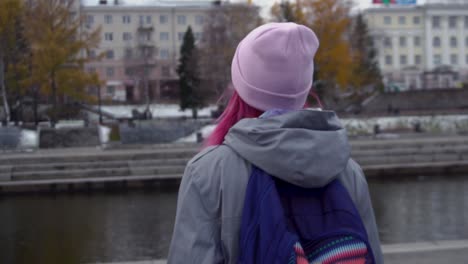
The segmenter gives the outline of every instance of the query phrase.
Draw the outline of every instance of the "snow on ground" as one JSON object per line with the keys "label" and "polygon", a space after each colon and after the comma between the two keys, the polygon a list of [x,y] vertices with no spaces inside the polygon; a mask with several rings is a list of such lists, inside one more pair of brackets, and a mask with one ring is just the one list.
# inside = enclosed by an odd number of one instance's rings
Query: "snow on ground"
{"label": "snow on ground", "polygon": [[[468,132],[468,115],[442,115],[438,116],[405,116],[387,117],[365,118],[346,118],[341,120],[349,135],[370,135],[374,133],[374,125],[378,124],[381,130],[413,130],[416,123],[420,123],[422,130],[429,133],[445,133]],[[200,129],[205,140],[217,125],[209,125]],[[179,143],[196,142],[196,137],[197,131],[189,136],[175,141]],[[388,135],[388,137],[392,137],[392,135]]]}
{"label": "snow on ground", "polygon": [[107,127],[108,126],[103,126],[99,125],[98,127],[98,131],[99,137],[101,144],[108,143],[109,141],[110,136],[111,128]]}
{"label": "snow on ground", "polygon": [[[85,126],[83,125],[85,125],[83,120],[60,120],[56,123],[56,127],[57,129],[66,128],[80,128]],[[39,122],[39,127],[48,128],[50,127],[50,122],[46,121],[48,122]]]}
{"label": "snow on ground", "polygon": [[57,122],[56,127],[57,129],[66,128],[80,128],[85,126],[84,121],[82,120],[59,120],[61,121]]}
{"label": "snow on ground", "polygon": [[[182,117],[192,117],[192,112],[190,108],[184,111],[181,111],[179,105],[175,104],[153,104],[149,106],[153,117],[154,118]],[[102,110],[106,112],[110,113],[120,118],[128,118],[132,117],[132,110],[136,108],[139,112],[143,112],[146,108],[146,105],[117,105],[113,106],[102,106]],[[217,106],[214,105],[203,108],[198,111],[198,117],[211,117],[211,111],[216,110]],[[93,107],[97,108],[96,106]]]}
{"label": "snow on ground", "polygon": [[197,141],[197,137],[196,134],[201,131],[203,139],[206,139],[214,130],[216,126],[217,125],[209,125],[203,127],[198,131],[186,137],[180,139],[175,142],[178,143],[192,143]]}
{"label": "snow on ground", "polygon": [[34,149],[38,147],[39,143],[38,139],[38,135],[37,131],[24,129],[22,131],[21,129],[20,142],[20,148],[23,149]]}
{"label": "snow on ground", "polygon": [[[468,132],[468,115],[442,115],[438,116],[405,116],[387,117],[365,118],[346,118],[341,120],[348,131],[348,135],[368,135],[373,134],[374,125],[378,124],[382,130],[412,130],[415,123],[420,123],[421,127],[425,132],[434,133],[447,133]],[[20,139],[20,149],[33,149],[38,147],[38,133],[32,130],[22,129]],[[186,137],[177,140],[176,143],[185,143],[196,142],[196,136],[197,132],[201,132],[205,140],[214,130],[216,125],[211,125],[205,126],[196,132]],[[84,122],[79,120],[71,121],[59,121],[56,128],[75,127],[84,127]],[[105,126],[99,126],[99,136],[101,143],[109,142],[110,128]],[[165,108],[166,113],[172,114],[179,111],[177,107]],[[48,126],[48,124],[41,124],[44,126]],[[189,116],[192,113],[188,112]]]}
{"label": "snow on ground", "polygon": [[395,129],[410,130],[414,129],[414,124],[419,123],[423,131],[434,133],[443,133],[464,132],[468,132],[468,115],[440,115],[438,116],[406,116],[386,117],[364,118],[349,118],[341,120],[343,124],[351,135],[366,134],[372,134],[375,125],[379,125],[381,130],[391,130]]}

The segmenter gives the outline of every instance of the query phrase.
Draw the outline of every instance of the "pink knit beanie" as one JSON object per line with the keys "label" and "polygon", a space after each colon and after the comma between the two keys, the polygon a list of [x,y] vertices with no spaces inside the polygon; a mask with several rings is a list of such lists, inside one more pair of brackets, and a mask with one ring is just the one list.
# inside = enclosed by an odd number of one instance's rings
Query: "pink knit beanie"
{"label": "pink knit beanie", "polygon": [[251,106],[264,111],[275,109],[295,110],[303,108],[312,84],[314,67],[313,58],[319,46],[319,42],[314,32],[305,26],[292,23],[269,23],[256,28],[241,41],[238,46],[232,62],[231,73],[232,81],[235,89],[242,99]]}

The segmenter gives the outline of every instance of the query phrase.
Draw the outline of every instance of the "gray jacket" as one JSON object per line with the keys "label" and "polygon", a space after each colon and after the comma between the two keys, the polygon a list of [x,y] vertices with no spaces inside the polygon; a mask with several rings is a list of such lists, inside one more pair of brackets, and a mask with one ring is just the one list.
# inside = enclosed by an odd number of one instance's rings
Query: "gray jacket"
{"label": "gray jacket", "polygon": [[244,198],[252,164],[281,179],[303,187],[322,187],[337,177],[348,191],[357,207],[366,228],[374,255],[378,264],[383,263],[377,228],[365,178],[359,165],[350,158],[350,148],[345,131],[334,112],[326,111],[302,110],[264,119],[242,119],[229,132],[223,145],[207,148],[193,158],[188,164],[180,186],[174,231],[169,252],[168,263],[236,263],[238,256],[238,241]]}

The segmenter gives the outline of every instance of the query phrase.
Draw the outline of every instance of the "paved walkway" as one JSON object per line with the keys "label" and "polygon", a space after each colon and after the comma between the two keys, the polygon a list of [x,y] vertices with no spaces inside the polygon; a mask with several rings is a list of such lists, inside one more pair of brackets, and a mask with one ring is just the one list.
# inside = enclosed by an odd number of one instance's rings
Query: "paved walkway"
{"label": "paved walkway", "polygon": [[388,264],[400,264],[404,263],[413,264],[433,264],[458,263],[463,264],[468,263],[468,240],[458,240],[454,241],[440,241],[426,242],[408,243],[385,245],[383,247],[385,263]]}
{"label": "paved walkway", "polygon": [[[463,264],[468,263],[468,240],[457,240],[453,241],[442,241],[422,242],[397,244],[383,245],[384,258],[385,264],[435,264],[458,263]],[[166,260],[150,260],[146,261],[124,262],[106,263],[104,264],[166,264]]]}

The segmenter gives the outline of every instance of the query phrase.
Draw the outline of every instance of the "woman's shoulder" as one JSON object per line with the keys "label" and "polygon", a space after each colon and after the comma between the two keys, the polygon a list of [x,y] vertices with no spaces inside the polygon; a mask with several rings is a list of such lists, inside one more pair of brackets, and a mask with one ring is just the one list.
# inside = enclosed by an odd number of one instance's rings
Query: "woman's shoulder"
{"label": "woman's shoulder", "polygon": [[233,149],[226,145],[220,145],[208,147],[204,149],[196,155],[189,161],[187,165],[187,169],[191,171],[192,177],[196,177],[198,181],[199,180],[206,180],[210,179],[214,177],[220,177],[224,175],[233,173],[239,171],[240,167],[245,167],[247,162],[233,150]]}
{"label": "woman's shoulder", "polygon": [[366,178],[363,171],[361,167],[357,162],[352,159],[349,159],[348,163],[344,170],[338,177],[341,182],[348,191],[351,197],[355,203],[359,203],[362,196],[368,192],[368,186]]}
{"label": "woman's shoulder", "polygon": [[241,205],[245,194],[245,188],[247,185],[251,168],[250,164],[241,157],[231,148],[225,145],[210,147],[203,150],[193,158],[188,164],[184,177],[191,177],[191,182],[196,185],[200,195],[203,199],[205,205],[215,211],[220,208],[219,202],[222,200],[227,209],[223,213],[223,217],[227,217],[238,216],[241,211]]}
{"label": "woman's shoulder", "polygon": [[222,162],[228,160],[232,158],[236,158],[237,154],[234,150],[226,145],[222,144],[223,145],[210,146],[205,148],[198,153],[188,162],[188,166],[202,166],[207,163],[209,164]]}

